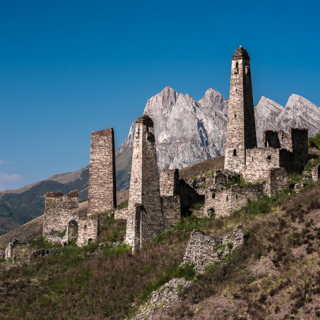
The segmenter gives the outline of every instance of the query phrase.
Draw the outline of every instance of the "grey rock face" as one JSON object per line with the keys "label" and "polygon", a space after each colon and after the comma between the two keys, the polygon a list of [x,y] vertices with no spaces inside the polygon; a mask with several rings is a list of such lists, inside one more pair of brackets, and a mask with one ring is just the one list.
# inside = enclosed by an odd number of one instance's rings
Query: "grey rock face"
{"label": "grey rock face", "polygon": [[[219,92],[209,89],[201,100],[197,101],[188,95],[179,94],[170,87],[165,87],[161,92],[149,99],[145,107],[144,113],[150,116],[154,122],[158,161],[158,165],[160,169],[169,168],[182,168],[216,156],[223,155],[224,147],[225,146],[228,102]],[[129,136],[120,147],[116,150],[117,172],[121,172],[121,176],[125,175],[124,171],[132,156],[132,151],[135,123],[133,123],[130,129]],[[128,187],[128,183],[122,184],[120,188]]]}
{"label": "grey rock face", "polygon": [[279,116],[284,109],[282,106],[271,100],[263,96],[262,96],[258,104],[255,108],[255,120],[258,146],[262,146],[263,131],[268,130],[276,130],[277,126],[277,122],[279,121]]}
{"label": "grey rock face", "polygon": [[279,120],[277,124],[277,128],[285,130],[290,127],[304,127],[308,128],[309,132],[309,138],[319,133],[320,127],[320,109],[315,105],[311,102],[303,97],[295,94],[292,94],[288,100],[286,105],[279,116]]}
{"label": "grey rock face", "polygon": [[262,136],[264,130],[281,130],[287,131],[291,127],[309,128],[308,129],[309,138],[315,135],[320,131],[320,109],[310,101],[296,94],[292,94],[288,100],[285,108],[268,98],[262,97],[255,109],[255,117],[257,134],[258,146],[262,146]]}

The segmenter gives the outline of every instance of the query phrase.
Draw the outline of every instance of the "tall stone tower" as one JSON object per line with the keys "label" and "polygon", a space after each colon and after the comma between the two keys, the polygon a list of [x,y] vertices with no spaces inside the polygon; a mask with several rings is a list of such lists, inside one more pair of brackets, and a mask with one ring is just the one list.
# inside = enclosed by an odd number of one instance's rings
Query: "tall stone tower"
{"label": "tall stone tower", "polygon": [[159,180],[153,121],[148,115],[143,115],[136,121],[136,127],[134,140],[132,164],[129,197],[128,216],[125,242],[132,246],[133,250],[138,247],[142,247],[143,243],[149,241],[162,232],[163,232],[163,218],[161,205]]}
{"label": "tall stone tower", "polygon": [[253,102],[251,76],[250,63],[250,58],[246,50],[240,46],[234,53],[232,58],[230,90],[227,132],[225,156],[225,168],[240,173],[245,173],[246,157],[246,149],[255,148],[257,145]]}
{"label": "tall stone tower", "polygon": [[115,165],[114,131],[112,127],[104,130],[92,132],[91,139],[90,161],[89,170],[88,205],[87,213],[89,216],[96,213],[104,212],[116,207],[116,188]]}

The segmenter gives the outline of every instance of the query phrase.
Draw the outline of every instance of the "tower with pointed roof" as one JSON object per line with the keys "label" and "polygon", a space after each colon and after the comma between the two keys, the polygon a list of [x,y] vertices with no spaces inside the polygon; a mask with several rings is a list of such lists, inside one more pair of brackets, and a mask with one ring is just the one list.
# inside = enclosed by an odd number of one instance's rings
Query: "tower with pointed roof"
{"label": "tower with pointed roof", "polygon": [[238,49],[236,49],[232,58],[231,73],[230,89],[228,115],[227,133],[225,155],[225,169],[226,169],[240,173],[245,173],[246,157],[246,149],[249,149],[257,147],[256,133],[252,89],[250,63],[250,58],[246,50],[240,46]]}

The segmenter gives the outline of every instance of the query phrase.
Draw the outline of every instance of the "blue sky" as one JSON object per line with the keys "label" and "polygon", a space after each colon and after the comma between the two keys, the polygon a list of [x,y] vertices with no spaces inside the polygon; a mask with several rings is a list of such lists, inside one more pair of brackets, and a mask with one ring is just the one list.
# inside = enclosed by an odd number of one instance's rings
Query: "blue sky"
{"label": "blue sky", "polygon": [[230,60],[235,49],[241,45],[248,50],[251,57],[254,99],[256,105],[262,95],[284,105],[292,93],[301,95],[320,107],[319,17],[320,1],[166,1],[83,1],[79,0],[23,1],[0,0],[0,105],[1,109],[0,126],[1,143],[0,160],[0,190],[16,188],[47,178],[54,174],[77,170],[89,163],[90,139],[91,132],[112,126],[115,130],[116,147],[120,145],[126,137],[131,123],[141,115],[147,100],[168,85],[180,92],[187,93],[198,101],[210,86],[229,98]]}

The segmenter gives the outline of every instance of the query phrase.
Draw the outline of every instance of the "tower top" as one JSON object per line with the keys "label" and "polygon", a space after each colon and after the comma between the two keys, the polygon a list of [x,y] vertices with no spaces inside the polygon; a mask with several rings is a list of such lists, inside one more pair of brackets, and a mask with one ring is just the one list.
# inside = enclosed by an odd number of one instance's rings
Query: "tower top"
{"label": "tower top", "polygon": [[144,114],[137,120],[137,123],[141,123],[147,125],[151,127],[153,127],[153,122],[152,120],[148,115]]}
{"label": "tower top", "polygon": [[247,49],[244,49],[240,44],[240,47],[237,49],[236,49],[232,58],[232,60],[237,60],[241,59],[246,60],[250,60],[250,58],[246,50]]}

